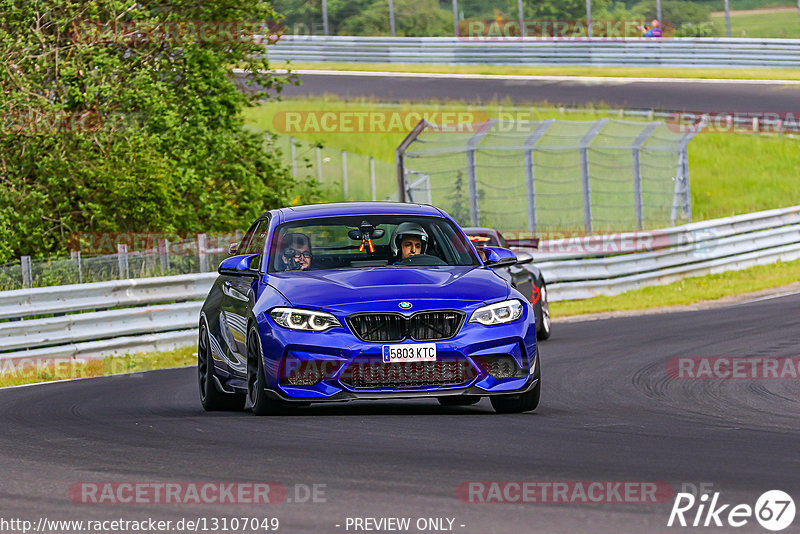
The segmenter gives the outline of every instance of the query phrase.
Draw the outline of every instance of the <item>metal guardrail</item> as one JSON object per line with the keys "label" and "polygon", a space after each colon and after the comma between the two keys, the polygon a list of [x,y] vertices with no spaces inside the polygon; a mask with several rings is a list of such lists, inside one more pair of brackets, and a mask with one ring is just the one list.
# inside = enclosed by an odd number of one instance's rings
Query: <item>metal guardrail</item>
{"label": "metal guardrail", "polygon": [[[207,295],[218,273],[207,273],[136,279],[16,290],[0,292],[0,319],[4,319],[112,308],[112,307],[133,306],[203,299]],[[0,340],[0,348],[4,344]]]}
{"label": "metal guardrail", "polygon": [[[534,256],[548,283],[548,295],[551,301],[591,298],[600,295],[614,295],[649,285],[665,284],[687,277],[740,269],[762,264],[800,259],[800,206],[796,206],[690,224],[662,230],[619,234],[610,239],[602,236],[540,242],[541,253],[534,252]],[[580,249],[572,252],[548,254],[547,251],[562,250],[571,246]],[[625,253],[625,249],[637,252]]]}
{"label": "metal guardrail", "polygon": [[0,319],[12,319],[0,323],[0,360],[32,360],[48,358],[89,359],[112,355],[169,350],[196,342],[198,317],[202,303],[218,273],[202,273],[185,275],[69,285],[0,292]]}
{"label": "metal guardrail", "polygon": [[99,312],[81,313],[41,319],[0,323],[0,334],[3,350],[19,350],[82,342],[96,339],[99,333],[107,329],[109,324],[113,324],[113,336],[137,335],[146,332],[154,333],[179,329],[192,329],[197,325],[201,304],[200,300],[153,307],[138,307]]}
{"label": "metal guardrail", "polygon": [[[47,358],[86,359],[144,351],[161,351],[195,343],[199,309],[215,278],[217,273],[197,274],[0,292],[0,318],[12,320],[0,322],[0,360],[33,360]],[[599,295],[611,295],[649,285],[667,284],[685,277],[741,269],[760,264],[800,259],[800,206],[796,206],[646,232],[545,241],[533,255],[548,282],[548,295],[551,300],[581,299]],[[584,247],[581,251],[558,252],[569,246]]]}
{"label": "metal guardrail", "polygon": [[775,67],[800,68],[800,39],[692,38],[647,39],[643,38],[598,38],[578,40],[545,40],[536,38],[495,40],[476,37],[366,37],[286,35],[266,50],[271,61],[322,62],[423,63],[463,65],[477,64],[548,66],[604,66],[744,68],[749,67]]}

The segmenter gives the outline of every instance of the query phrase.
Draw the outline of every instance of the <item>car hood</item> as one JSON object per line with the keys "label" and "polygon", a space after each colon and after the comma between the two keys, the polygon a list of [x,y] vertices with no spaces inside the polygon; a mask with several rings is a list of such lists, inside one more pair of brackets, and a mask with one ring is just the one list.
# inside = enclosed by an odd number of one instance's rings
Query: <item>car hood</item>
{"label": "car hood", "polygon": [[392,268],[329,270],[270,274],[266,282],[279,291],[293,306],[321,308],[364,302],[429,299],[469,302],[488,302],[506,298],[509,292],[508,284],[490,269],[471,267],[439,267],[405,268]]}

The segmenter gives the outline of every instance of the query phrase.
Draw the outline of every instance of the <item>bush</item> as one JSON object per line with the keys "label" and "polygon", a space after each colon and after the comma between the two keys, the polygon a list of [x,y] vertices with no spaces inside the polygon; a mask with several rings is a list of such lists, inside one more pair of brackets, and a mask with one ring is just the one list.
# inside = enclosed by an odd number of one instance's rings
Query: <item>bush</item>
{"label": "bush", "polygon": [[[666,0],[661,2],[662,14],[662,26],[675,28],[676,36],[684,25],[690,24],[696,27],[703,24],[711,23],[710,9],[706,6],[698,4],[694,2],[682,0]],[[649,22],[657,17],[657,9],[655,0],[644,0],[634,6],[633,11],[641,15],[645,21]]]}
{"label": "bush", "polygon": [[[0,90],[0,116],[9,118],[0,130],[0,263],[21,255],[45,256],[66,251],[70,234],[81,232],[205,232],[242,228],[265,209],[286,204],[294,184],[277,151],[261,135],[244,131],[241,110],[260,96],[238,91],[229,68],[236,64],[254,72],[254,79],[273,95],[286,82],[272,75],[261,44],[245,39],[202,40],[194,36],[158,38],[156,34],[135,39],[108,21],[154,25],[167,22],[276,20],[276,16],[268,4],[255,0],[164,1],[142,4],[111,0],[39,0],[0,0]],[[100,41],[85,30],[101,22],[111,29]]]}
{"label": "bush", "polygon": [[719,33],[715,25],[710,22],[696,24],[690,23],[686,23],[676,30],[674,36],[677,37],[714,37],[720,34]]}

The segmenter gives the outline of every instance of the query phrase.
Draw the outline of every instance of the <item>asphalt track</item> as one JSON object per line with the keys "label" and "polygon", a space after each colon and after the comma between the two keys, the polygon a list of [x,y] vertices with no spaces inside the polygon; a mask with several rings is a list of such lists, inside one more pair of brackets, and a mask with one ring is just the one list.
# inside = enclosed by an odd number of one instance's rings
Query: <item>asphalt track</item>
{"label": "asphalt track", "polygon": [[[546,103],[570,106],[583,106],[591,103],[625,108],[704,112],[792,112],[796,114],[800,109],[800,84],[774,82],[758,83],[730,81],[723,83],[712,81],[640,81],[617,78],[613,79],[544,79],[517,77],[471,77],[461,78],[427,77],[423,74],[410,77],[391,75],[314,74],[306,72],[301,75],[302,85],[286,87],[282,94],[288,97],[331,94],[344,98],[362,98],[372,97],[386,101],[464,100],[472,102],[509,101],[519,103]],[[240,83],[243,75],[237,74]]]}
{"label": "asphalt track", "polygon": [[[348,403],[305,408],[295,416],[259,418],[249,413],[204,413],[199,404],[194,367],[0,390],[0,515],[28,519],[169,519],[223,516],[278,517],[284,533],[343,533],[346,517],[455,517],[454,531],[465,534],[514,533],[623,533],[699,531],[666,526],[672,501],[656,504],[482,504],[463,502],[456,497],[456,488],[464,481],[561,481],[566,480],[667,481],[678,491],[684,483],[712,483],[722,502],[754,504],[759,493],[782,488],[800,504],[800,380],[673,380],[665,372],[668,359],[681,356],[753,356],[796,357],[800,339],[800,294],[707,310],[556,324],[552,339],[542,344],[543,402],[535,413],[496,416],[486,400],[473,407],[444,408],[428,400]],[[75,504],[67,495],[72,483],[103,481],[278,481],[291,489],[294,484],[325,484],[325,502],[264,505]],[[706,532],[766,532],[751,519],[746,527],[702,529]],[[800,519],[784,532],[798,532]]]}

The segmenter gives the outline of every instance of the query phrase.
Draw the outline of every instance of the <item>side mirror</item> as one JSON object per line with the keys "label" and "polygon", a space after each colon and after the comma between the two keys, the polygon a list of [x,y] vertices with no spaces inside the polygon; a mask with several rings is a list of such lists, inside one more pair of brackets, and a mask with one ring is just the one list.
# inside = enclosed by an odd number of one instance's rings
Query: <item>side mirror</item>
{"label": "side mirror", "polygon": [[260,255],[257,254],[248,254],[244,255],[238,255],[227,258],[222,261],[218,268],[218,273],[223,275],[244,276],[258,276],[258,271],[251,268],[252,261]]}
{"label": "side mirror", "polygon": [[516,264],[518,261],[514,253],[510,250],[500,247],[482,247],[486,258],[484,264],[489,267],[493,268],[510,266]]}
{"label": "side mirror", "polygon": [[530,253],[526,252],[519,251],[515,253],[517,260],[517,265],[530,263],[533,261],[533,257]]}
{"label": "side mirror", "polygon": [[235,255],[237,251],[238,247],[238,243],[234,242],[235,243],[230,243],[228,251],[229,255]]}

